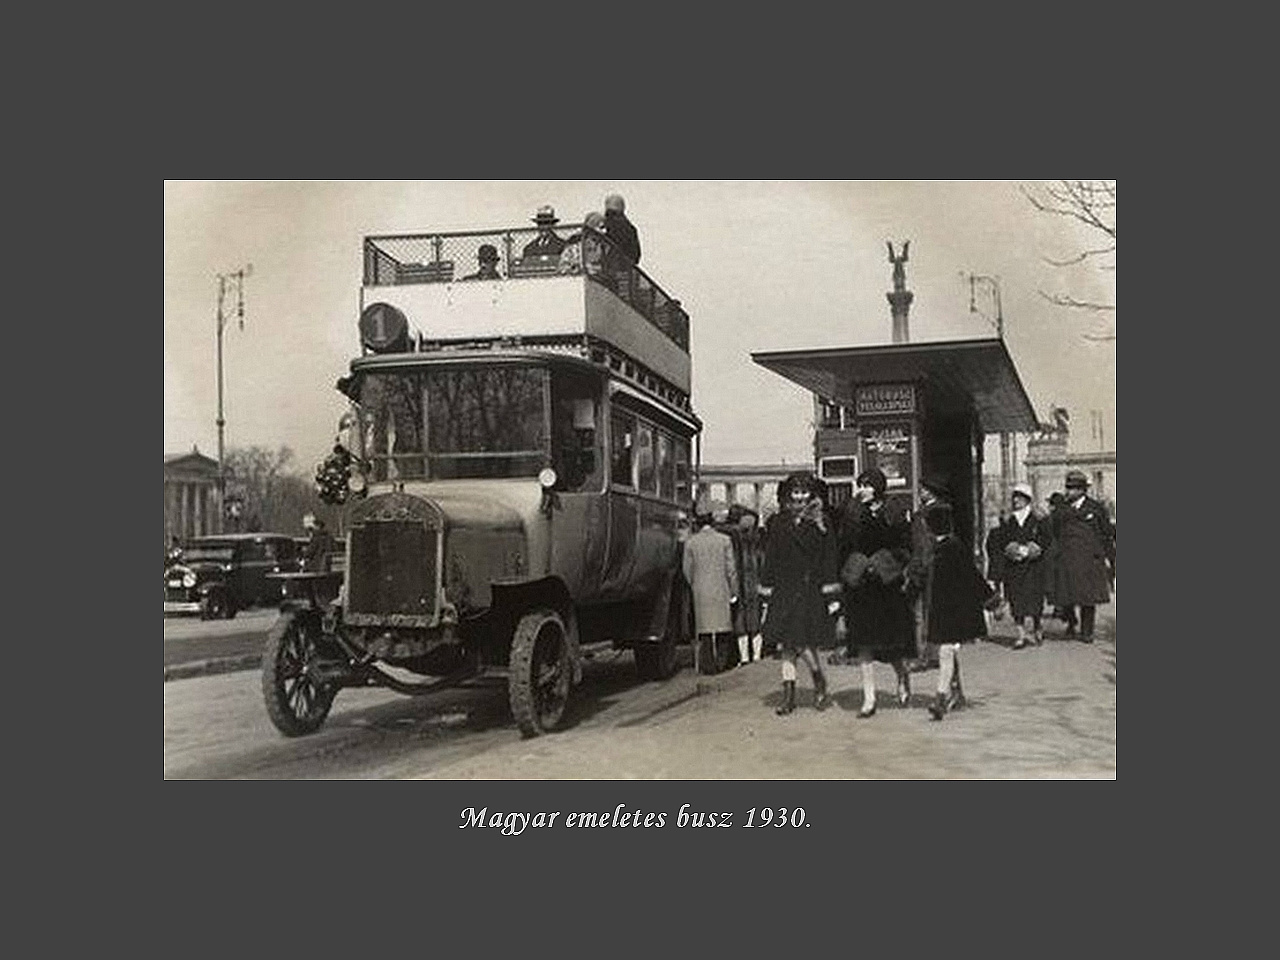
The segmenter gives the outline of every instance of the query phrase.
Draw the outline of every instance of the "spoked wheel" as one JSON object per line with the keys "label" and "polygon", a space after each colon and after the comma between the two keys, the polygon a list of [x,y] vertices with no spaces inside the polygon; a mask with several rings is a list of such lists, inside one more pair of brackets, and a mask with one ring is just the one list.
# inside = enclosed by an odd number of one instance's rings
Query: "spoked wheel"
{"label": "spoked wheel", "polygon": [[200,601],[200,616],[202,620],[209,620],[226,618],[226,600],[222,594],[215,592],[205,595]]}
{"label": "spoked wheel", "polygon": [[333,686],[320,683],[317,678],[316,668],[320,659],[319,639],[320,627],[317,617],[283,613],[268,636],[263,658],[262,686],[267,712],[274,725],[286,736],[294,737],[312,733],[322,725],[328,714],[337,691]]}
{"label": "spoked wheel", "polygon": [[554,729],[563,719],[572,684],[572,667],[564,622],[558,614],[549,610],[540,610],[523,616],[515,629],[510,655],[509,697],[512,713],[523,735],[528,738]]}

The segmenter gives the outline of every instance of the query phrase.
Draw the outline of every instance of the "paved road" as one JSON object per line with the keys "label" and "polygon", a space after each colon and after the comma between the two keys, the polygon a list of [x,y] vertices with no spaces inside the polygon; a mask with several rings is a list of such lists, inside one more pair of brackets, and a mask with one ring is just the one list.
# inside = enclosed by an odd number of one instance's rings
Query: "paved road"
{"label": "paved road", "polygon": [[240,658],[250,654],[260,654],[268,632],[278,616],[276,608],[256,608],[238,613],[234,619],[204,621],[195,616],[164,616],[164,666],[168,667],[213,659]]}
{"label": "paved road", "polygon": [[707,779],[876,778],[1112,778],[1116,777],[1116,682],[1115,603],[1099,610],[1102,637],[1092,645],[1056,638],[1062,626],[1050,620],[1050,638],[1043,647],[1013,651],[1008,636],[963,648],[963,675],[973,705],[938,722],[929,721],[925,705],[936,681],[936,671],[914,674],[915,694],[909,710],[894,706],[892,670],[879,667],[880,708],[875,718],[859,721],[860,683],[857,667],[828,668],[835,705],[821,714],[811,708],[811,686],[801,668],[801,707],[788,718],[773,715],[779,696],[779,664],[765,660],[716,677],[696,679],[687,665],[672,681],[638,683],[629,653],[589,665],[570,728],[559,733],[524,741],[511,722],[502,681],[488,681],[422,698],[408,698],[377,689],[340,692],[327,725],[315,735],[292,740],[279,736],[265,715],[256,670],[164,683],[164,777],[169,778]]}

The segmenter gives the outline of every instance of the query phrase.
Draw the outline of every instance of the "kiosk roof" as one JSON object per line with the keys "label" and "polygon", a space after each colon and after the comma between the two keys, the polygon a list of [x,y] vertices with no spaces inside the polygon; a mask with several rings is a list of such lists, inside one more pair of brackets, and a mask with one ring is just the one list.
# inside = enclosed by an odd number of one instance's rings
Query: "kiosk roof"
{"label": "kiosk roof", "polygon": [[921,342],[807,350],[753,352],[752,360],[809,390],[837,401],[852,403],[854,385],[925,380],[940,386],[945,392],[970,397],[984,433],[1029,432],[1038,428],[1035,413],[1004,342],[996,337],[967,340]]}

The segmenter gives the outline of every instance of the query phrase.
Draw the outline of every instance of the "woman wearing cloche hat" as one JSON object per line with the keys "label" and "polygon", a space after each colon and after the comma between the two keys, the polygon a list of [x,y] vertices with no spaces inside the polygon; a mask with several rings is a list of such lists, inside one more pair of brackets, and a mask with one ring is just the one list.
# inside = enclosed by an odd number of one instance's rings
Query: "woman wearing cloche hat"
{"label": "woman wearing cloche hat", "polygon": [[1011,510],[989,534],[986,543],[989,579],[1001,585],[1018,631],[1014,649],[1026,647],[1028,640],[1026,621],[1031,621],[1031,637],[1036,646],[1043,642],[1041,621],[1046,589],[1046,556],[1052,544],[1052,533],[1049,519],[1033,510],[1033,493],[1030,486],[1024,483],[1016,483],[1011,490]]}

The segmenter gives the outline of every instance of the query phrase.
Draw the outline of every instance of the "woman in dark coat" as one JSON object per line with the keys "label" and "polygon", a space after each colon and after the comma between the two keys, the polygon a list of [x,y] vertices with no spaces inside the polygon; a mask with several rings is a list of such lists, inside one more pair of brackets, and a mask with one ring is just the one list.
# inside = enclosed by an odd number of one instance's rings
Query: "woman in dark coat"
{"label": "woman in dark coat", "polygon": [[865,718],[875,714],[875,660],[891,664],[898,679],[897,701],[905,708],[910,698],[910,678],[906,663],[916,655],[914,619],[904,587],[905,569],[911,557],[911,529],[904,517],[890,517],[885,505],[886,476],[877,468],[870,468],[856,478],[856,500],[844,514],[840,538],[841,574],[845,590],[845,606],[850,650],[862,669],[863,703],[858,716]]}
{"label": "woman in dark coat", "polygon": [[952,513],[949,506],[930,511],[925,520],[935,540],[931,568],[926,595],[928,641],[938,646],[940,666],[935,698],[929,708],[932,719],[941,720],[946,713],[952,675],[958,668],[959,646],[987,634],[983,605],[994,596],[994,592],[978,571],[966,545],[954,535]]}
{"label": "woman in dark coat", "polygon": [[1032,491],[1028,485],[1021,483],[1014,486],[1011,496],[1013,509],[987,536],[988,578],[1003,586],[1003,592],[1018,632],[1015,649],[1023,649],[1027,644],[1026,620],[1031,619],[1033,643],[1040,645],[1043,639],[1041,625],[1052,538],[1049,518],[1037,515],[1032,508]]}
{"label": "woman in dark coat", "polygon": [[821,711],[829,705],[826,681],[815,649],[834,646],[834,623],[840,609],[840,586],[837,564],[837,537],[826,517],[820,483],[809,473],[796,473],[787,477],[778,487],[779,513],[770,518],[766,529],[764,559],[760,573],[758,592],[762,599],[763,638],[782,649],[783,704],[775,711],[782,716],[795,710],[796,658],[801,656],[810,672],[815,686],[815,707]]}

